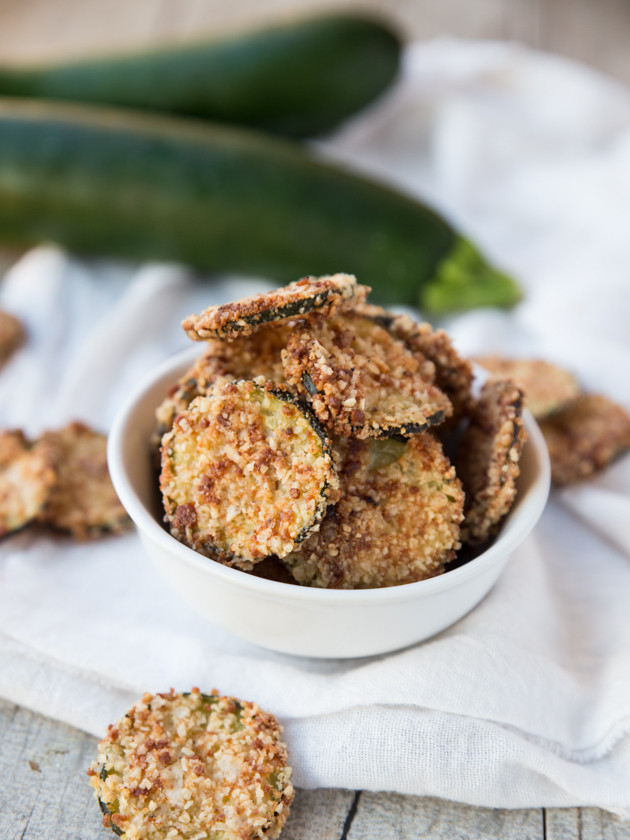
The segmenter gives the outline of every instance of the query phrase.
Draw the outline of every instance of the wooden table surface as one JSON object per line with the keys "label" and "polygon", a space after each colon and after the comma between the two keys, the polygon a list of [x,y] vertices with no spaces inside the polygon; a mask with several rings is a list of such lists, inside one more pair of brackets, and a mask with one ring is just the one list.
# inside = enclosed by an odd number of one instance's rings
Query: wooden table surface
{"label": "wooden table surface", "polygon": [[[298,791],[282,840],[411,840],[415,838],[504,838],[508,840],[630,840],[630,823],[623,823],[596,808],[568,809],[492,810],[432,799],[392,794],[334,790]],[[200,32],[216,30],[299,8],[307,9],[339,6],[332,0],[145,0],[27,0],[0,0],[0,60],[25,60],[84,53],[110,45],[127,46],[167,39],[184,39]],[[100,813],[85,773],[95,754],[96,738],[0,700],[0,840],[92,840],[115,836],[102,827]],[[630,84],[630,52],[627,48],[627,34],[630,29],[630,0],[476,0],[472,3],[467,0],[388,0],[387,10],[399,27],[413,37],[429,37],[445,33],[463,37],[510,39],[579,59]],[[350,0],[343,4],[384,10],[383,0]]]}
{"label": "wooden table surface", "polygon": [[[298,791],[281,840],[463,840],[469,838],[516,840],[630,840],[630,822],[622,822],[597,808],[502,810],[472,807],[431,798],[340,790]],[[97,739],[75,729],[0,700],[0,840],[104,840],[116,836],[102,826],[101,814],[86,775],[86,769],[95,757]]]}

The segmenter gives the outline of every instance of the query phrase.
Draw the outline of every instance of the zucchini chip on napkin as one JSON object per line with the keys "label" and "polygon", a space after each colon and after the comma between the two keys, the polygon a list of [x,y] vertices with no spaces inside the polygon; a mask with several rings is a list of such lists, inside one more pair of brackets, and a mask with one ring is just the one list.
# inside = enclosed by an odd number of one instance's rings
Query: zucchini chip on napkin
{"label": "zucchini chip on napkin", "polygon": [[217,840],[255,840],[259,838],[278,838],[287,819],[294,793],[286,747],[281,739],[282,730],[275,717],[253,703],[201,692],[196,687],[189,693],[146,694],[118,721],[109,727],[106,737],[99,742],[97,759],[87,772],[104,816],[102,823],[127,840],[197,840],[202,837]]}
{"label": "zucchini chip on napkin", "polygon": [[507,358],[494,355],[477,357],[475,361],[493,375],[506,379],[511,379],[523,390],[527,407],[536,418],[540,419],[554,414],[569,405],[581,393],[580,385],[572,373],[558,366],[539,359]]}
{"label": "zucchini chip on napkin", "polygon": [[210,307],[200,314],[188,316],[181,325],[191,339],[200,340],[215,338],[230,340],[239,336],[248,336],[264,324],[302,317],[308,313],[316,311],[329,316],[343,306],[364,301],[370,288],[356,284],[355,276],[344,274],[319,277],[307,277],[270,292],[257,295],[234,302]]}
{"label": "zucchini chip on napkin", "polygon": [[197,397],[186,410],[176,417],[172,429],[162,440],[162,467],[160,481],[167,521],[173,536],[203,554],[244,569],[272,554],[283,557],[319,525],[329,503],[336,501],[338,481],[326,436],[310,410],[293,395],[274,384],[260,380],[220,381],[203,397]]}
{"label": "zucchini chip on napkin", "polygon": [[341,498],[329,511],[319,530],[283,560],[299,583],[328,588],[369,588],[410,583],[440,574],[459,546],[460,523],[463,515],[463,491],[454,469],[443,453],[440,442],[429,432],[411,437],[408,441],[393,439],[371,440],[341,439],[335,443],[340,476]]}
{"label": "zucchini chip on napkin", "polygon": [[427,367],[374,319],[357,312],[350,311],[334,318],[313,320],[298,327],[291,335],[283,359],[286,378],[304,394],[309,396],[314,412],[321,421],[337,435],[361,438],[416,434],[442,421],[453,412],[451,403],[445,394],[425,378]]}
{"label": "zucchini chip on napkin", "polygon": [[0,431],[0,537],[18,530],[40,517],[51,491],[57,480],[55,453],[50,445],[44,440],[31,445],[21,431]]}
{"label": "zucchini chip on napkin", "polygon": [[469,544],[480,544],[497,532],[501,521],[509,510],[516,496],[516,479],[520,472],[520,455],[527,436],[522,419],[523,393],[511,380],[490,379],[483,386],[479,399],[474,407],[469,425],[459,441],[455,463],[458,475],[462,481],[466,495],[465,518],[462,528],[462,541]]}
{"label": "zucchini chip on napkin", "polygon": [[552,480],[557,485],[569,484],[585,478],[604,468],[617,457],[630,448],[630,417],[624,408],[605,396],[593,394],[582,394],[563,410],[552,417],[540,421],[540,427],[548,446],[551,462]]}
{"label": "zucchini chip on napkin", "polygon": [[41,520],[52,527],[69,533],[76,539],[82,540],[96,538],[107,533],[118,533],[130,527],[131,522],[115,491],[109,475],[106,452],[107,448],[107,437],[79,422],[74,422],[59,431],[49,431],[43,434],[41,439],[54,453],[58,476],[56,484],[42,513]]}
{"label": "zucchini chip on napkin", "polygon": [[17,318],[4,310],[0,310],[0,367],[23,342],[25,334],[23,325]]}

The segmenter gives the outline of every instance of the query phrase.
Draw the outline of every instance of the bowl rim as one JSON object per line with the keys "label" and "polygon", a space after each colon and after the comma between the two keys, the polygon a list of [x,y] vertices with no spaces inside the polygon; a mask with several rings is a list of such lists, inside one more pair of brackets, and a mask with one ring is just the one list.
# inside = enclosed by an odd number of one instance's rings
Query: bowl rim
{"label": "bowl rim", "polygon": [[265,579],[219,563],[196,552],[170,535],[149,510],[134,488],[127,474],[123,456],[123,444],[133,416],[153,388],[164,378],[177,375],[178,368],[191,363],[202,351],[194,346],[171,356],[151,372],[124,401],[116,414],[108,436],[107,457],[111,479],[119,498],[140,533],[178,560],[226,583],[272,598],[315,603],[322,605],[401,602],[438,593],[459,586],[484,573],[508,557],[527,536],[539,520],[548,499],[551,478],[549,456],[542,432],[529,410],[524,409],[524,422],[529,438],[526,445],[533,447],[538,471],[526,493],[491,546],[467,563],[433,578],[395,586],[366,589],[326,589]]}

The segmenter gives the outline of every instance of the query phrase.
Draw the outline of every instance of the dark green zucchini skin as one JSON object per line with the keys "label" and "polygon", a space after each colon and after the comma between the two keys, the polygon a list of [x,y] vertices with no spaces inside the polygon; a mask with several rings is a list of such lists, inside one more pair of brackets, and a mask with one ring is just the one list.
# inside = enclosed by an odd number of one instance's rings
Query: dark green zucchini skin
{"label": "dark green zucchini skin", "polygon": [[[0,241],[22,247],[50,239],[78,253],[182,262],[206,272],[233,272],[287,283],[307,274],[353,273],[383,301],[416,304],[419,292],[447,267],[463,241],[447,222],[425,206],[393,190],[315,159],[297,144],[253,132],[166,117],[34,101],[0,100]],[[447,303],[456,306],[462,294],[456,290]],[[483,262],[485,273],[496,274]]]}
{"label": "dark green zucchini skin", "polygon": [[151,110],[237,124],[297,137],[322,134],[372,101],[387,88],[398,72],[402,41],[386,24],[367,16],[330,14],[198,43],[33,67],[0,67],[0,95],[65,100]]}

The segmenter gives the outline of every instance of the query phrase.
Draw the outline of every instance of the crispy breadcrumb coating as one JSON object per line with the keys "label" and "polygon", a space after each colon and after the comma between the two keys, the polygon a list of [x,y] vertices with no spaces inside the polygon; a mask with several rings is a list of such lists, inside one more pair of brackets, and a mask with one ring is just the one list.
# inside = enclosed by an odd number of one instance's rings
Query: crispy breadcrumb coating
{"label": "crispy breadcrumb coating", "polygon": [[22,432],[17,430],[0,431],[0,538],[16,531],[41,516],[44,507],[57,480],[56,462],[55,454],[47,442],[41,441],[34,444],[29,443]]}
{"label": "crispy breadcrumb coating", "polygon": [[459,546],[459,533],[464,501],[461,485],[435,436],[427,432],[412,437],[405,441],[390,439],[365,441],[353,439],[340,439],[335,444],[341,487],[341,499],[329,512],[320,529],[283,561],[300,584],[330,588],[366,588],[390,586],[418,581],[441,574]]}
{"label": "crispy breadcrumb coating", "polygon": [[452,424],[456,423],[467,414],[473,401],[471,388],[474,376],[471,362],[459,355],[447,333],[441,329],[434,330],[428,322],[418,323],[407,315],[399,315],[392,318],[389,328],[393,334],[403,341],[414,354],[419,354],[420,358],[430,360],[435,366],[435,384],[447,395],[453,406]]}
{"label": "crispy breadcrumb coating", "polygon": [[171,432],[164,436],[162,446],[162,469],[160,481],[167,521],[173,536],[202,553],[226,563],[248,569],[253,563],[273,554],[281,557],[287,554],[319,524],[329,503],[337,499],[338,480],[326,436],[306,406],[289,393],[259,378],[255,383],[251,381],[219,382],[203,397],[198,397],[176,418]]}
{"label": "crispy breadcrumb coating", "polygon": [[424,378],[422,364],[406,347],[373,319],[350,311],[330,319],[313,319],[291,333],[287,348],[282,354],[286,378],[303,394],[309,396],[314,412],[323,423],[337,435],[361,438],[414,434],[443,421],[453,410],[446,395]]}
{"label": "crispy breadcrumb coating", "polygon": [[87,772],[104,815],[103,824],[127,840],[260,840],[278,838],[287,819],[294,794],[286,747],[282,740],[282,729],[274,716],[252,703],[212,694],[202,694],[197,687],[189,693],[146,694],[121,719],[109,727],[106,737],[98,743],[98,757]]}
{"label": "crispy breadcrumb coating", "polygon": [[522,418],[523,393],[512,381],[491,378],[485,383],[471,416],[470,423],[460,440],[455,461],[457,472],[462,481],[466,495],[465,519],[462,528],[462,541],[471,544],[482,543],[497,531],[501,521],[509,510],[516,496],[516,479],[520,472],[520,457],[524,443],[527,437]]}
{"label": "crispy breadcrumb coating", "polygon": [[551,461],[552,479],[555,485],[566,485],[588,477],[605,467],[630,448],[630,416],[624,408],[605,396],[593,394],[582,394],[565,408],[552,417],[540,421],[540,427],[548,446]]}
{"label": "crispy breadcrumb coating", "polygon": [[110,478],[107,463],[107,437],[79,422],[74,422],[59,431],[50,431],[43,434],[41,440],[53,451],[58,474],[56,484],[41,515],[41,521],[55,528],[69,533],[76,539],[82,540],[99,537],[105,533],[118,533],[131,527],[131,521],[119,500]]}
{"label": "crispy breadcrumb coating", "polygon": [[261,376],[292,391],[285,378],[281,358],[281,350],[286,346],[291,327],[287,324],[272,324],[261,328],[250,336],[239,338],[229,342],[213,339],[207,340],[205,352],[196,360],[167,395],[156,411],[157,431],[158,438],[171,429],[175,417],[186,409],[194,397],[206,395],[211,386],[219,380],[251,379]]}
{"label": "crispy breadcrumb coating", "polygon": [[307,277],[270,292],[260,294],[234,302],[210,307],[200,314],[188,316],[181,325],[191,339],[198,340],[217,338],[228,340],[249,335],[265,324],[299,317],[314,311],[329,315],[348,304],[364,300],[370,291],[368,287],[357,285],[355,276],[343,274],[319,277]]}
{"label": "crispy breadcrumb coating", "polygon": [[6,362],[16,349],[23,343],[25,336],[25,331],[21,321],[14,316],[4,310],[0,310],[0,367]]}
{"label": "crispy breadcrumb coating", "polygon": [[578,396],[581,390],[579,383],[571,372],[551,363],[539,359],[507,358],[494,355],[476,357],[475,361],[490,373],[501,378],[513,380],[524,392],[526,404],[534,416],[538,419],[551,415],[565,407]]}

